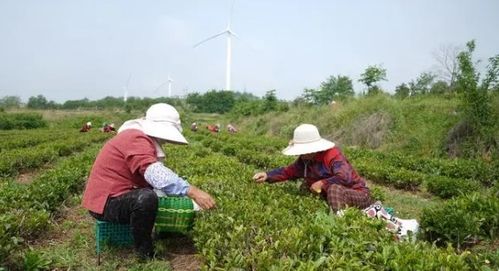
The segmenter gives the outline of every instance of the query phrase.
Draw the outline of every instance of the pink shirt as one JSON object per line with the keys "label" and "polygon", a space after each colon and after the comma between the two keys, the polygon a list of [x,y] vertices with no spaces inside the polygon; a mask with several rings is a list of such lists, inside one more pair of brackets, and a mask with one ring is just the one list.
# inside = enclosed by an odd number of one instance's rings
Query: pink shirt
{"label": "pink shirt", "polygon": [[144,172],[149,165],[158,161],[155,145],[153,140],[141,131],[136,129],[128,129],[118,134],[105,144],[98,155],[94,163],[86,185],[82,203],[83,207],[98,214],[102,214],[108,197],[115,197],[137,188],[151,187],[144,178]]}

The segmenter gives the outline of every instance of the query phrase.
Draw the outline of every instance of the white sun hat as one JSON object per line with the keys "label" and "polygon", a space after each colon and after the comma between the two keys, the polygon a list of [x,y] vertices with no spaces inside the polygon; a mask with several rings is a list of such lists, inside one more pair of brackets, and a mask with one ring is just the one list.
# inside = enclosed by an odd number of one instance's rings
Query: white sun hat
{"label": "white sun hat", "polygon": [[183,144],[189,144],[182,134],[182,130],[180,118],[178,111],[171,105],[164,103],[159,103],[153,105],[148,109],[144,118],[131,120],[127,121],[119,128],[118,133],[119,133],[127,129],[138,129],[144,132],[146,135],[160,139],[166,140],[172,143]]}
{"label": "white sun hat", "polygon": [[182,130],[180,118],[179,114],[176,109],[172,106],[168,104],[164,103],[160,103],[152,105],[147,111],[146,115],[142,124],[144,133],[150,136],[169,141],[176,143],[185,144],[189,144],[185,138],[182,134]]}
{"label": "white sun hat", "polygon": [[316,126],[309,124],[300,124],[294,131],[293,138],[290,142],[288,147],[287,147],[281,152],[286,155],[300,155],[322,151],[329,149],[335,146],[335,143],[332,142],[321,137],[318,130]]}

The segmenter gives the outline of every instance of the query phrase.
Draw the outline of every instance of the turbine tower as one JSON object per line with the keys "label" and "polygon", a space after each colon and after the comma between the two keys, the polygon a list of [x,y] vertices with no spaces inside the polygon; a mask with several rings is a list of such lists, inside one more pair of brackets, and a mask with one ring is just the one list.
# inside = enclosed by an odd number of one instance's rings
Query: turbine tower
{"label": "turbine tower", "polygon": [[128,78],[126,86],[124,88],[124,95],[123,100],[126,104],[127,101],[128,95],[128,89],[130,81],[132,74],[130,73]]}
{"label": "turbine tower", "polygon": [[126,87],[123,87],[124,91],[124,95],[123,100],[126,104],[127,101],[128,92],[126,88]]}
{"label": "turbine tower", "polygon": [[170,76],[169,74],[168,77],[168,97],[171,97],[172,85],[173,80]]}
{"label": "turbine tower", "polygon": [[194,49],[195,48],[204,43],[208,41],[217,37],[225,34],[226,36],[226,75],[225,90],[231,90],[231,73],[232,51],[232,36],[238,38],[237,34],[231,30],[231,20],[234,3],[233,1],[232,3],[231,10],[227,26],[227,28],[223,31],[219,33],[209,37],[194,45]]}

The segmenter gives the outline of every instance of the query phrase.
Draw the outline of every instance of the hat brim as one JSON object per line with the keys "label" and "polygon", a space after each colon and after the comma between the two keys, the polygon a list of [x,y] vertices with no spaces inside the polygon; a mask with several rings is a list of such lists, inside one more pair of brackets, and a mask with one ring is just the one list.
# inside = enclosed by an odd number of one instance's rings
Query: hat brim
{"label": "hat brim", "polygon": [[306,143],[295,143],[285,148],[282,152],[285,155],[293,156],[298,155],[300,155],[312,153],[323,151],[334,147],[335,143],[325,139],[321,139],[319,140],[314,142]]}
{"label": "hat brim", "polygon": [[172,143],[179,144],[189,144],[185,138],[176,126],[171,123],[165,122],[157,122],[145,120],[142,123],[144,133],[150,136],[168,141]]}

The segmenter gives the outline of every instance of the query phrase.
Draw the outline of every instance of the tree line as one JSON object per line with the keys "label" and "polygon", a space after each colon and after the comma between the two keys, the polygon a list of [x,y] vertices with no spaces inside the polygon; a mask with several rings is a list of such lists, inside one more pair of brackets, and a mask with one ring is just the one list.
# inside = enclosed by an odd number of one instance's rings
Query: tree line
{"label": "tree line", "polygon": [[288,102],[278,100],[275,90],[268,91],[264,97],[258,97],[252,94],[232,91],[216,90],[211,90],[203,94],[197,93],[192,93],[183,98],[168,98],[164,97],[156,98],[149,98],[129,97],[126,101],[121,97],[106,97],[102,99],[93,101],[86,98],[78,100],[68,100],[61,104],[52,101],[48,101],[43,95],[33,96],[29,98],[28,102],[24,105],[19,97],[15,96],[6,96],[0,99],[0,108],[16,108],[25,107],[31,109],[48,109],[77,110],[89,110],[120,109],[129,112],[133,110],[143,111],[153,104],[162,102],[171,104],[180,108],[194,112],[203,113],[217,113],[222,114],[234,111],[241,115],[260,114],[272,111],[284,111],[288,109]]}

